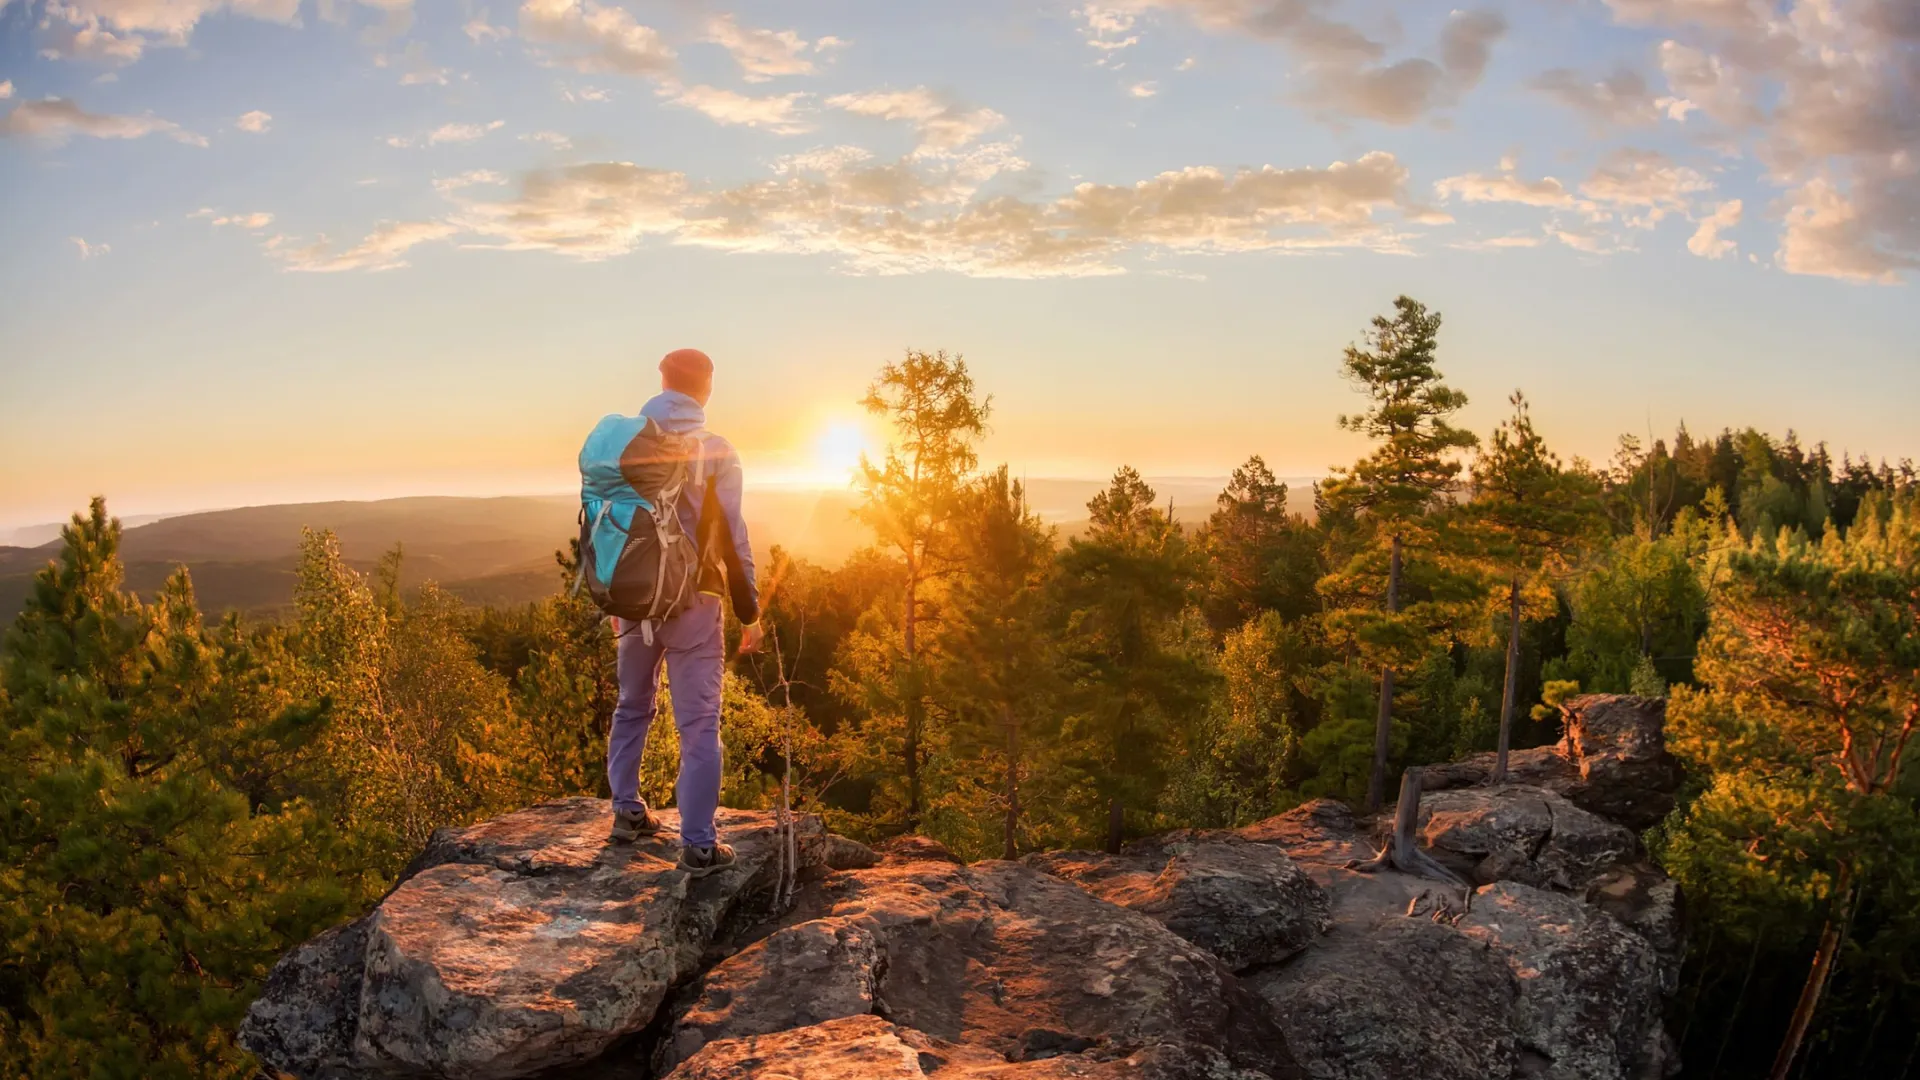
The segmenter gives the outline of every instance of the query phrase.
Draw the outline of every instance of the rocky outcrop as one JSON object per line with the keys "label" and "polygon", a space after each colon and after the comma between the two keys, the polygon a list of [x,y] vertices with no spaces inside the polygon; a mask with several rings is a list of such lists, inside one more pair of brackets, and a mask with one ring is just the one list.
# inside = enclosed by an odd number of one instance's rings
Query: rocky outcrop
{"label": "rocky outcrop", "polygon": [[1024,862],[1073,883],[1100,899],[1154,918],[1181,937],[1205,949],[1235,971],[1283,960],[1309,946],[1332,925],[1325,892],[1283,852],[1269,845],[1250,843],[1230,833],[1184,832],[1129,845],[1119,856],[1077,851],[1032,855]]}
{"label": "rocky outcrop", "polygon": [[[672,835],[631,845],[608,844],[609,808],[602,800],[571,799],[540,805],[471,828],[440,831],[403,880],[368,917],[297,948],[277,966],[241,1029],[240,1041],[272,1067],[303,1078],[458,1075],[479,1080],[525,1076],[546,1068],[592,1059],[649,1024],[670,989],[697,972],[704,952],[729,916],[767,892],[775,871],[775,826],[770,815],[723,811],[720,824],[739,853],[738,867],[697,880],[675,869]],[[817,819],[798,822],[799,862],[821,866],[828,845]],[[678,822],[669,811],[662,815],[670,831]]]}
{"label": "rocky outcrop", "polygon": [[[869,1011],[915,1031],[1006,1063],[1061,1058],[1094,1076],[1127,1059],[1213,1060],[1251,1076],[1292,1077],[1301,1075],[1269,1010],[1215,958],[1142,915],[1111,905],[1032,867],[1000,861],[963,865],[925,842],[892,850],[880,867],[828,877],[801,890],[795,907],[771,933],[718,964],[688,993],[656,1058],[657,1071],[694,1069],[708,1047],[760,1038],[805,1019],[836,1012],[841,1020]],[[796,1016],[796,987],[831,987],[803,1007],[806,1017]],[[1019,1071],[1005,1075],[1082,1075],[1074,1072]]]}
{"label": "rocky outcrop", "polygon": [[1607,869],[1637,856],[1639,840],[1626,828],[1584,810],[1548,789],[1507,786],[1493,789],[1466,789],[1436,792],[1421,799],[1417,835],[1439,860],[1454,867],[1468,880],[1481,885],[1511,880],[1543,888],[1573,889],[1583,887]]}
{"label": "rocky outcrop", "polygon": [[[1509,757],[1509,779],[1511,783],[1547,788],[1582,808],[1638,832],[1657,824],[1672,811],[1681,778],[1679,762],[1666,751],[1664,739],[1665,698],[1596,694],[1574,697],[1560,706],[1565,733],[1557,745],[1512,752]],[[1490,752],[1447,765],[1427,767],[1423,778],[1426,791],[1486,785],[1495,761]]]}
{"label": "rocky outcrop", "polygon": [[874,1016],[857,1016],[766,1036],[731,1039],[709,1045],[673,1073],[674,1080],[749,1080],[777,1076],[806,1080],[915,1080],[938,1075],[939,1080],[1235,1080],[1257,1080],[1265,1074],[1239,1070],[1209,1048],[1155,1046],[1120,1059],[1093,1060],[1077,1054],[1011,1062],[977,1046],[952,1043]]}
{"label": "rocky outcrop", "polygon": [[1390,825],[1324,799],[1237,831],[1177,832],[1136,842],[1115,855],[1069,851],[967,865],[931,839],[902,837],[872,849],[797,820],[798,888],[780,911],[772,908],[783,847],[772,815],[723,810],[720,825],[741,858],[736,868],[695,881],[676,869],[673,835],[632,845],[610,845],[605,801],[570,798],[436,836],[373,913],[296,948],[274,968],[240,1035],[270,1068],[307,1080],[445,1077],[611,1080],[888,1077],[1199,1080],[1432,1078],[1436,1080],[1658,1080],[1674,1070],[1660,1018],[1677,980],[1684,933],[1679,890],[1642,851],[1636,834],[1669,805],[1679,776],[1660,739],[1660,702],[1594,696],[1570,702],[1561,745],[1514,755],[1513,782],[1489,788],[1481,759],[1427,770],[1412,841],[1468,884],[1444,883],[1368,865]]}
{"label": "rocky outcrop", "polygon": [[1416,1076],[1445,1080],[1494,1077],[1564,1080],[1659,1080],[1670,1068],[1660,1009],[1677,973],[1681,943],[1677,889],[1642,856],[1634,832],[1545,787],[1516,785],[1435,791],[1422,797],[1416,835],[1433,856],[1475,884],[1471,891],[1391,871],[1357,874],[1349,864],[1371,855],[1390,823],[1358,821],[1343,805],[1323,800],[1238,831],[1242,838],[1283,848],[1331,897],[1332,930],[1297,958],[1242,975],[1271,1004],[1295,1053],[1315,1080]]}

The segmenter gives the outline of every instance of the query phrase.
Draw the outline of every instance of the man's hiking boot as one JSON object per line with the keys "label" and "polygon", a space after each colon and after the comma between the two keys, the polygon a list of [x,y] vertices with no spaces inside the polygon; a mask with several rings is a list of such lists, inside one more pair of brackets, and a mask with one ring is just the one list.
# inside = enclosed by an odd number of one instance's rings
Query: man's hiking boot
{"label": "man's hiking boot", "polygon": [[715,872],[733,867],[737,861],[734,849],[723,843],[717,843],[710,847],[682,846],[677,867],[696,879]]}
{"label": "man's hiking boot", "polygon": [[610,840],[619,843],[631,842],[639,838],[654,836],[662,830],[662,823],[649,809],[644,807],[637,811],[615,810]]}

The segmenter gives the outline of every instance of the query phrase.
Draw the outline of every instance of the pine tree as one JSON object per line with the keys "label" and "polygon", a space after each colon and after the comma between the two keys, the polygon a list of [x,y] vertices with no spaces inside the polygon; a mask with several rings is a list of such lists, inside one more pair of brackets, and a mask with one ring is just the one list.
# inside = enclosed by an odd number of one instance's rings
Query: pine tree
{"label": "pine tree", "polygon": [[0,937],[9,949],[0,969],[0,1074],[27,1077],[173,1078],[248,1077],[258,1068],[230,1039],[253,992],[279,953],[356,910],[381,887],[360,858],[300,796],[311,778],[262,770],[254,740],[268,740],[298,760],[323,726],[325,711],[279,692],[293,678],[268,651],[235,656],[201,622],[186,572],[176,572],[149,605],[124,590],[118,551],[121,528],[98,499],[66,529],[59,558],[40,573],[0,653],[0,866]]}
{"label": "pine tree", "polygon": [[1370,582],[1383,581],[1384,612],[1346,612],[1341,620],[1356,639],[1379,656],[1380,685],[1373,758],[1366,802],[1368,810],[1378,810],[1383,800],[1393,710],[1396,661],[1404,661],[1422,642],[1418,625],[1401,611],[1405,552],[1433,546],[1431,513],[1455,487],[1462,465],[1453,455],[1478,443],[1473,433],[1452,426],[1448,419],[1468,402],[1464,393],[1444,385],[1434,361],[1441,318],[1410,297],[1397,298],[1393,317],[1376,316],[1363,346],[1346,347],[1344,373],[1372,401],[1366,413],[1339,418],[1342,427],[1374,440],[1374,450],[1351,466],[1336,469],[1321,493],[1333,512],[1357,514],[1372,541],[1322,585],[1323,592],[1363,592]]}
{"label": "pine tree", "polygon": [[1056,664],[1043,610],[1054,559],[1053,535],[1026,503],[1022,485],[1003,466],[979,480],[967,493],[955,522],[961,570],[954,580],[941,630],[941,685],[951,713],[949,745],[956,769],[967,766],[958,801],[967,808],[981,801],[971,793],[991,791],[1000,822],[1000,858],[1013,859],[1022,845],[1023,795],[1036,763],[1057,749]]}
{"label": "pine tree", "polygon": [[1785,1080],[1824,995],[1857,892],[1898,850],[1894,829],[1912,833],[1913,786],[1902,781],[1912,767],[1906,753],[1920,724],[1920,503],[1908,496],[1884,507],[1866,507],[1844,537],[1831,533],[1817,544],[1763,536],[1727,558],[1726,577],[1713,596],[1711,623],[1697,666],[1703,689],[1676,688],[1670,709],[1668,744],[1699,775],[1711,778],[1708,792],[1690,808],[1680,830],[1705,837],[1745,829],[1720,848],[1762,876],[1812,870],[1812,890],[1827,897],[1828,911],[1802,994],[1787,1027],[1771,1076]]}
{"label": "pine tree", "polygon": [[1060,556],[1052,606],[1070,683],[1065,695],[1069,711],[1065,739],[1078,749],[1078,811],[1083,839],[1104,835],[1108,807],[1115,801],[1134,813],[1149,814],[1157,807],[1191,727],[1203,717],[1214,676],[1205,628],[1187,621],[1189,591],[1200,581],[1201,562],[1169,515],[1154,506],[1155,494],[1134,469],[1124,466],[1088,505],[1091,517],[1088,535],[1072,540]]}
{"label": "pine tree", "polygon": [[857,483],[866,499],[857,514],[873,529],[879,543],[904,563],[904,591],[894,631],[867,643],[872,664],[856,680],[870,699],[891,703],[899,713],[901,757],[906,781],[904,826],[916,828],[925,804],[921,772],[927,715],[928,667],[924,655],[923,626],[930,614],[928,596],[953,569],[951,522],[963,487],[976,466],[975,442],[984,432],[991,400],[978,398],[963,358],[957,355],[909,351],[901,362],[887,363],[861,403],[869,412],[888,418],[897,438],[881,464],[863,458]]}
{"label": "pine tree", "polygon": [[1315,585],[1320,575],[1317,538],[1302,518],[1287,511],[1288,487],[1275,478],[1263,459],[1256,455],[1235,469],[1199,539],[1211,568],[1207,600],[1209,619],[1218,630],[1238,626],[1265,610],[1276,611],[1289,620],[1300,620],[1319,608]]}
{"label": "pine tree", "polygon": [[1483,555],[1506,587],[1508,611],[1505,668],[1493,783],[1505,781],[1517,687],[1523,610],[1522,591],[1529,577],[1559,566],[1581,538],[1597,527],[1598,504],[1592,487],[1580,474],[1564,470],[1533,426],[1523,394],[1517,391],[1509,398],[1515,412],[1494,433],[1472,469],[1473,496],[1470,509]]}

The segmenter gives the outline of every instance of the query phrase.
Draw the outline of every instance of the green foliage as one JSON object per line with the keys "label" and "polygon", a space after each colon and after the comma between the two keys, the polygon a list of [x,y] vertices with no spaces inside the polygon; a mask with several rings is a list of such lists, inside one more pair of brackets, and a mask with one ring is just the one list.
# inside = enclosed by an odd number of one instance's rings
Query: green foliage
{"label": "green foliage", "polygon": [[1278,482],[1260,456],[1252,456],[1233,473],[1199,539],[1211,569],[1204,602],[1210,622],[1218,629],[1229,629],[1270,610],[1290,620],[1304,619],[1320,609],[1315,583],[1322,574],[1319,537],[1298,515],[1287,513],[1287,485]]}
{"label": "green foliage", "polygon": [[1050,765],[1060,752],[1058,713],[1052,701],[1058,689],[1058,667],[1045,619],[1048,586],[1053,568],[1054,537],[1027,505],[1022,488],[1003,466],[980,479],[966,495],[957,519],[956,542],[961,564],[940,630],[941,672],[939,690],[947,720],[942,757],[942,793],[934,803],[933,819],[947,821],[960,851],[1013,858],[1021,847],[1043,846],[1067,834],[1057,817],[1058,771]]}
{"label": "green foliage", "polygon": [[[32,593],[0,652],[0,725],[8,767],[0,773],[0,928],[7,949],[0,978],[0,1074],[25,1077],[180,1078],[251,1076],[255,1066],[230,1040],[254,988],[281,952],[350,913],[378,889],[378,878],[351,870],[366,861],[305,797],[316,792],[306,751],[325,730],[325,710],[292,703],[271,685],[286,676],[287,653],[270,640],[256,647],[231,625],[216,635],[204,629],[183,571],[148,605],[122,590],[118,526],[97,500],[64,531],[65,549],[35,580]],[[281,750],[291,759],[275,766],[260,755]]]}
{"label": "green foliage", "polygon": [[923,651],[922,619],[938,620],[938,593],[945,577],[953,572],[955,537],[952,521],[977,460],[975,443],[984,432],[991,400],[979,398],[962,357],[910,350],[901,362],[886,364],[861,405],[891,422],[897,439],[878,466],[863,455],[857,482],[865,499],[856,514],[874,530],[878,543],[905,566],[897,617],[863,619],[854,653],[861,666],[837,679],[845,699],[867,703],[869,752],[897,742],[905,783],[898,822],[906,828],[917,827],[926,804],[921,773],[929,739],[927,697],[935,666]]}
{"label": "green foliage", "polygon": [[1214,676],[1209,638],[1202,624],[1186,618],[1189,592],[1201,578],[1199,555],[1167,513],[1154,507],[1154,492],[1130,466],[1121,468],[1107,489],[1090,500],[1091,525],[1086,537],[1072,540],[1060,556],[1052,603],[1066,681],[1064,732],[1074,751],[1063,764],[1074,789],[1067,799],[1085,841],[1104,836],[1108,802],[1116,799],[1131,813],[1149,818],[1157,808],[1187,734],[1204,713]]}
{"label": "green foliage", "polygon": [[[1658,851],[1710,923],[1738,940],[1765,926],[1805,928],[1822,919],[1848,933],[1911,938],[1920,834],[1912,766],[1905,756],[1920,720],[1920,517],[1913,496],[1882,503],[1870,498],[1844,535],[1831,530],[1818,543],[1761,535],[1726,557],[1726,577],[1713,594],[1710,627],[1698,660],[1699,687],[1676,687],[1669,711],[1668,745],[1703,782],[1701,791],[1664,829]],[[1838,957],[1842,966],[1869,967],[1858,952]],[[1802,1007],[1816,1007],[1825,983],[1816,983]],[[1897,974],[1891,988],[1911,987],[1911,976]],[[1818,957],[1829,956],[1833,938],[1822,937]]]}

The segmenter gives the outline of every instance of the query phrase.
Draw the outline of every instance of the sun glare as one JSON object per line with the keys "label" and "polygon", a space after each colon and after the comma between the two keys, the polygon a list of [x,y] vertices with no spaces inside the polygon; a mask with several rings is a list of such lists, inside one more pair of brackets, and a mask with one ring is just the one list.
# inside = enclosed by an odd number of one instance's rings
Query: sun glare
{"label": "sun glare", "polygon": [[858,424],[843,419],[829,423],[817,437],[814,446],[814,467],[821,483],[838,486],[848,482],[859,463],[861,455],[869,449],[866,434]]}

